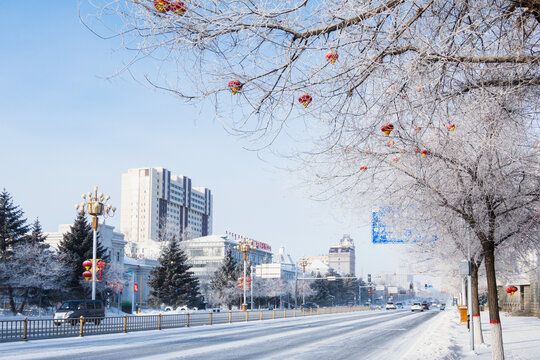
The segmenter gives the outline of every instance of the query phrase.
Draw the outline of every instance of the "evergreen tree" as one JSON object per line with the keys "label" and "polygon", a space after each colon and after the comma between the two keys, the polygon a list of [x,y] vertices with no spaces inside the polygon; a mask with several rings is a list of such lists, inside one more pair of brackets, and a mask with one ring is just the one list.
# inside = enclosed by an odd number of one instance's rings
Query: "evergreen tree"
{"label": "evergreen tree", "polygon": [[23,216],[25,214],[18,206],[14,205],[10,194],[4,189],[0,195],[0,258],[4,258],[10,255],[12,247],[19,242],[26,240],[26,235],[29,230],[26,220]]}
{"label": "evergreen tree", "polygon": [[316,303],[322,306],[326,306],[331,304],[330,292],[328,288],[328,281],[322,278],[319,273],[316,280],[312,282],[311,287],[314,293],[308,300]]}
{"label": "evergreen tree", "polygon": [[44,244],[46,237],[47,236],[43,235],[41,224],[40,225],[39,219],[36,218],[36,219],[32,226],[32,231],[28,240],[32,243],[40,243]]}
{"label": "evergreen tree", "polygon": [[[87,281],[83,279],[82,274],[85,270],[82,264],[86,259],[92,259],[93,239],[93,234],[92,227],[87,221],[84,215],[78,214],[73,225],[68,233],[64,234],[63,239],[60,243],[58,249],[70,269],[70,274],[66,275],[69,279],[66,290],[68,294],[75,298],[86,298],[90,295],[89,286],[83,284]],[[103,259],[106,263],[108,260],[105,250],[99,242],[99,232],[96,241],[96,258]]]}
{"label": "evergreen tree", "polygon": [[181,248],[174,237],[170,242],[168,246],[163,249],[158,260],[159,265],[150,272],[151,278],[148,284],[152,289],[150,293],[151,296],[149,302],[156,306],[163,304],[175,307],[186,305],[192,307],[201,305],[201,296],[199,290],[199,281],[190,270],[191,266],[187,264],[187,256]]}
{"label": "evergreen tree", "polygon": [[[22,210],[17,206],[13,204],[11,195],[4,189],[0,195],[0,261],[4,267],[10,268],[12,266],[11,261],[13,254],[13,247],[22,242],[27,239],[28,226]],[[8,294],[10,309],[15,315],[16,307],[14,298],[17,291],[17,284],[11,283],[11,274],[5,272],[0,275],[1,288],[5,288]]]}
{"label": "evergreen tree", "polygon": [[238,273],[240,273],[239,266],[231,254],[230,249],[226,255],[219,270],[214,275],[211,282],[211,297],[213,303],[227,306],[230,310],[234,301],[238,295],[238,292],[236,287],[238,278]]}

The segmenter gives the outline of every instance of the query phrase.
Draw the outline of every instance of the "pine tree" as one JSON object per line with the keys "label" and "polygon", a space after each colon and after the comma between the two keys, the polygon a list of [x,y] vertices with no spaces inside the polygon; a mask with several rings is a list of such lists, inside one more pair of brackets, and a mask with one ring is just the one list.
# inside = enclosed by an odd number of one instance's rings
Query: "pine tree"
{"label": "pine tree", "polygon": [[[4,189],[0,195],[0,261],[2,265],[8,268],[12,267],[11,260],[13,253],[13,249],[17,244],[21,243],[27,239],[28,226],[22,210],[17,206],[13,204],[11,195]],[[0,275],[0,281],[9,284],[5,287],[7,291],[10,305],[10,309],[15,315],[16,311],[16,307],[14,298],[17,291],[17,285],[10,284],[10,274],[5,272]]]}
{"label": "pine tree", "polygon": [[151,278],[148,284],[152,289],[150,293],[151,296],[149,302],[156,306],[163,304],[175,307],[186,305],[192,307],[201,305],[201,296],[199,290],[199,281],[190,270],[191,266],[187,262],[187,257],[174,237],[169,245],[163,249],[158,261],[159,265],[150,272]]}
{"label": "pine tree", "polygon": [[240,273],[239,266],[231,254],[231,251],[227,251],[227,255],[225,257],[219,270],[214,275],[211,282],[211,294],[212,302],[216,304],[224,305],[230,309],[234,300],[237,298],[238,294],[237,287],[238,273]]}
{"label": "pine tree", "polygon": [[41,224],[40,225],[39,219],[36,218],[36,219],[32,226],[32,232],[28,240],[32,243],[44,243],[47,237],[43,234]]}
{"label": "pine tree", "polygon": [[324,279],[318,274],[318,279],[311,284],[311,288],[315,293],[310,297],[310,301],[314,302],[322,306],[331,305],[330,293],[328,287],[328,280]]}
{"label": "pine tree", "polygon": [[[58,249],[70,269],[69,279],[66,290],[68,294],[75,298],[87,298],[89,294],[89,286],[85,286],[82,274],[85,270],[82,264],[86,259],[92,259],[93,237],[92,227],[87,221],[84,215],[78,214],[76,220],[68,233],[64,234],[63,239],[60,243]],[[108,258],[99,240],[99,232],[96,241],[96,258],[101,259],[107,262]]]}
{"label": "pine tree", "polygon": [[23,216],[25,214],[18,206],[14,205],[10,194],[4,189],[0,195],[0,258],[4,258],[10,255],[12,247],[17,243],[26,239],[26,235],[29,230],[26,220]]}

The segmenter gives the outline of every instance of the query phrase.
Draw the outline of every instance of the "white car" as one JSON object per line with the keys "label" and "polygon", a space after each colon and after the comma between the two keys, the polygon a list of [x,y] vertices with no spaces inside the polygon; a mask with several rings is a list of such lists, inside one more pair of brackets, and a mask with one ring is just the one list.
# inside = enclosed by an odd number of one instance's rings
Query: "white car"
{"label": "white car", "polygon": [[387,302],[386,305],[386,310],[396,310],[396,307],[394,303],[392,302]]}
{"label": "white car", "polygon": [[423,307],[421,303],[417,302],[416,302],[412,304],[411,309],[412,312],[416,311],[420,311],[423,312]]}

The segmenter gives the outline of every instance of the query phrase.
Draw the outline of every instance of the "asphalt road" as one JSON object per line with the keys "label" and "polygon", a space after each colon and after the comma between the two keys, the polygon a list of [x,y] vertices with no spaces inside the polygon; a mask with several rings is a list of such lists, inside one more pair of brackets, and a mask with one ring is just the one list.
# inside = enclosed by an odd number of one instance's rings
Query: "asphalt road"
{"label": "asphalt road", "polygon": [[30,341],[26,343],[0,344],[0,359],[62,359],[87,358],[104,360],[111,359],[282,359],[304,359],[308,360],[325,359],[397,359],[411,348],[420,335],[426,330],[426,322],[440,312],[434,310],[420,313],[412,313],[408,310],[382,311],[334,314],[292,319],[269,320],[244,323],[149,331],[126,334],[100,335],[83,338],[72,338]]}

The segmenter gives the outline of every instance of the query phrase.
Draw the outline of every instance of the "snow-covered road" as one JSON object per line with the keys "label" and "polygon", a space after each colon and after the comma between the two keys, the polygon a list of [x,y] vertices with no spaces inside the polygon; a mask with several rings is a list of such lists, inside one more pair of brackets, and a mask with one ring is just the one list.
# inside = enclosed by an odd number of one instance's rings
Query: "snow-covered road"
{"label": "snow-covered road", "polygon": [[420,313],[405,311],[382,311],[338,314],[243,323],[138,332],[134,333],[91,336],[83,338],[70,338],[32,341],[25,343],[0,344],[0,359],[57,359],[94,358],[102,360],[113,359],[299,359],[395,359],[400,357],[414,345],[421,333],[425,331],[428,321],[438,315],[439,311],[431,311]]}

